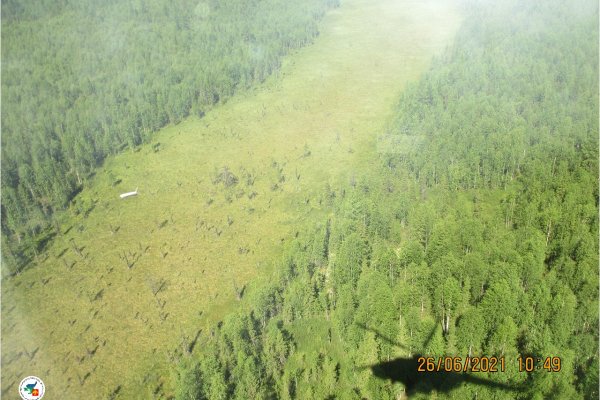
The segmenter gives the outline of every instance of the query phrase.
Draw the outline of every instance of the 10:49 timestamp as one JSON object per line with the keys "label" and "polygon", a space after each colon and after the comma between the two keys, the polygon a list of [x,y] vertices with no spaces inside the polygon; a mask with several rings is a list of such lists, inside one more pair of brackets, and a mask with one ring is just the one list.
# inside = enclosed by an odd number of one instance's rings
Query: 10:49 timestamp
{"label": "10:49 timestamp", "polygon": [[519,356],[518,359],[519,368],[519,372],[532,372],[537,369],[544,369],[549,372],[559,372],[561,369],[561,357],[544,357],[544,358],[529,356]]}

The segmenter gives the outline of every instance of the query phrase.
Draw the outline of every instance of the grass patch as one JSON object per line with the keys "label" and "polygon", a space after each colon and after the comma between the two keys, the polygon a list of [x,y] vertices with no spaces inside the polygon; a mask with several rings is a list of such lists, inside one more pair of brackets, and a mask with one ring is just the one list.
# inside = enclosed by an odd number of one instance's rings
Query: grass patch
{"label": "grass patch", "polygon": [[[244,301],[242,290],[256,276],[268,277],[270,261],[278,258],[287,239],[328,218],[328,195],[377,159],[376,138],[393,112],[393,104],[406,82],[417,79],[433,54],[447,44],[459,21],[454,7],[445,2],[408,2],[354,0],[326,16],[321,34],[314,44],[286,58],[280,73],[258,88],[239,94],[201,119],[193,117],[159,132],[152,143],[108,159],[89,187],[78,195],[72,210],[62,216],[63,233],[47,244],[47,258],[18,276],[3,281],[2,310],[3,388],[19,382],[24,373],[40,376],[49,388],[58,388],[70,398],[84,398],[92,387],[97,395],[112,398],[154,398],[173,393],[169,370],[173,352],[184,338],[194,338],[208,321],[217,321]],[[138,188],[139,195],[121,200],[118,194]],[[39,348],[32,360],[23,354]],[[203,349],[187,344],[196,352]],[[35,320],[26,317],[34,312]]]}

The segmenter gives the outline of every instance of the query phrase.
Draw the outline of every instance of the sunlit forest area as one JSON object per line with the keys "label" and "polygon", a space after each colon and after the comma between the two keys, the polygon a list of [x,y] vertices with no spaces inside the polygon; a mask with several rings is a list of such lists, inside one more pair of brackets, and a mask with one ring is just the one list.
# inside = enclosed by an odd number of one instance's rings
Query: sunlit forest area
{"label": "sunlit forest area", "polygon": [[[218,294],[227,290],[232,301],[209,310],[217,294],[202,304],[201,319],[170,320],[161,296],[173,288],[177,264],[159,281],[151,281],[150,303],[159,303],[160,322],[173,323],[166,357],[155,346],[151,356],[167,362],[131,381],[149,389],[137,398],[194,399],[549,399],[595,399],[599,397],[598,156],[599,140],[598,3],[590,0],[563,1],[469,0],[458,3],[461,23],[450,38],[413,79],[395,93],[376,129],[364,128],[364,141],[348,142],[349,132],[332,131],[322,153],[315,139],[297,139],[297,153],[276,160],[278,139],[264,139],[275,149],[265,170],[238,167],[232,159],[200,174],[212,192],[201,204],[203,216],[218,215],[217,207],[237,207],[247,214],[218,214],[223,222],[209,228],[211,240],[220,241],[221,230],[234,229],[261,204],[265,221],[271,215],[298,215],[286,238],[273,238],[279,249],[264,256],[272,267],[258,271],[243,285],[235,271],[218,281]],[[58,260],[67,256],[119,285],[133,278],[109,278],[102,261],[86,259],[85,240],[70,229],[99,209],[77,198],[90,186],[102,204],[104,162],[117,154],[133,154],[124,163],[165,154],[172,136],[153,143],[157,130],[186,123],[220,126],[209,116],[238,97],[275,79],[276,98],[286,95],[282,72],[287,56],[299,64],[307,55],[295,49],[317,47],[330,15],[376,15],[371,2],[319,0],[301,1],[121,2],[2,2],[2,281],[14,293],[27,289],[23,276],[54,262],[72,273],[74,264]],[[506,361],[505,372],[415,373],[412,363],[420,356],[495,357]],[[206,259],[177,283],[204,279],[205,269],[227,270],[251,263],[243,258],[224,266]],[[78,372],[80,386],[102,365],[91,366],[97,349],[84,348]],[[170,216],[151,232],[195,225],[194,235],[209,223]],[[560,371],[539,365],[531,371],[519,370],[519,356],[537,359],[560,358]],[[126,382],[109,382],[98,398],[127,398]],[[110,297],[111,284],[102,283],[85,302],[86,310]],[[4,344],[2,364],[36,356]],[[174,257],[161,240],[146,247],[139,241],[142,266],[150,246],[160,247],[159,263]],[[294,104],[276,125],[291,128],[303,108]],[[257,99],[254,112],[259,128],[272,109]],[[341,170],[339,179],[303,171],[304,161],[318,170]],[[233,232],[228,245],[241,258],[252,251],[234,241]],[[194,313],[199,289],[183,294]],[[3,372],[2,392],[17,390],[8,384],[15,376]],[[124,275],[141,269],[124,255]],[[236,143],[241,157],[251,139],[241,135]],[[256,224],[253,240],[270,240]],[[180,262],[196,262],[182,246]],[[122,188],[111,174],[105,186]],[[7,294],[3,291],[3,321],[7,312]],[[337,40],[338,47],[362,46]],[[175,208],[189,208],[183,196]],[[331,36],[345,31],[333,24]],[[111,237],[122,233],[110,224]],[[328,98],[313,107],[327,107]],[[210,152],[222,151],[220,142]],[[67,244],[51,246],[60,238]]]}
{"label": "sunlit forest area", "polygon": [[291,3],[276,1],[236,1],[112,2],[76,1],[70,2],[2,1],[3,110],[2,125],[2,229],[5,258],[17,269],[37,254],[51,235],[54,212],[64,208],[107,155],[133,148],[149,140],[153,132],[169,123],[177,123],[192,113],[202,115],[213,105],[228,98],[238,90],[260,82],[279,67],[282,55],[309,42],[318,34],[317,22],[328,8],[338,4],[335,0],[306,1]]}
{"label": "sunlit forest area", "polygon": [[[180,398],[243,398],[250,392],[257,398],[397,398],[405,388],[384,382],[358,367],[407,354],[360,326],[370,327],[417,352],[421,349],[432,326],[439,326],[427,351],[431,354],[487,354],[516,359],[518,354],[561,355],[563,369],[559,375],[540,370],[528,375],[514,372],[496,378],[517,388],[494,397],[493,390],[465,386],[452,391],[453,398],[598,398],[598,47],[597,4],[544,3],[503,2],[491,8],[488,4],[474,4],[453,44],[419,81],[402,95],[387,134],[397,138],[382,154],[379,162],[352,185],[330,194],[335,217],[318,225],[311,240],[293,245],[280,266],[279,280],[261,289],[251,310],[230,316],[204,345],[209,350],[198,360],[184,360]],[[431,396],[431,389],[422,385],[416,398]]]}

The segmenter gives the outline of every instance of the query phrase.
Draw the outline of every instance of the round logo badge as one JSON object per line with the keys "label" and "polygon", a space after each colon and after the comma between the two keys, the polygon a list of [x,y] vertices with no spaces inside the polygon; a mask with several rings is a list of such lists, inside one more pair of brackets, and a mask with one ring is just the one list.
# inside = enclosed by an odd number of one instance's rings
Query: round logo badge
{"label": "round logo badge", "polygon": [[22,380],[19,386],[19,393],[22,399],[27,400],[37,400],[42,398],[45,392],[45,388],[44,384],[40,378],[33,376],[29,376]]}

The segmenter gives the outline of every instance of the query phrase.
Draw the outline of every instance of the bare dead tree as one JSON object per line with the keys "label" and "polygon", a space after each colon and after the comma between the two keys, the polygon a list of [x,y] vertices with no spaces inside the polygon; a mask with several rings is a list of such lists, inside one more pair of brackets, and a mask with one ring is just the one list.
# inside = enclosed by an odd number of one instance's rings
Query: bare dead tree
{"label": "bare dead tree", "polygon": [[133,267],[137,261],[138,260],[137,253],[131,253],[130,250],[127,254],[124,250],[119,256],[122,261],[124,261],[128,269],[134,268]]}
{"label": "bare dead tree", "polygon": [[78,247],[75,243],[73,238],[71,238],[70,241],[71,247],[72,249],[80,258],[85,259],[85,257],[81,250],[83,250],[82,249]]}
{"label": "bare dead tree", "polygon": [[110,222],[109,224],[109,228],[112,235],[116,234],[119,231],[120,227],[121,226],[115,226],[117,227],[113,226]]}
{"label": "bare dead tree", "polygon": [[70,264],[66,261],[67,260],[63,258],[62,260],[63,264],[67,270],[71,270],[74,264],[75,264],[74,262]]}
{"label": "bare dead tree", "polygon": [[[158,281],[151,278],[147,278],[146,282],[152,293],[155,298],[160,292],[166,288],[167,284],[166,279],[162,278]],[[159,304],[160,306],[160,301]]]}
{"label": "bare dead tree", "polygon": [[240,289],[237,285],[235,281],[236,280],[233,280],[233,284],[234,290],[236,294],[236,298],[239,302],[242,298],[246,287],[246,285],[243,285]]}
{"label": "bare dead tree", "polygon": [[190,344],[191,342],[189,336],[182,333],[180,339],[181,352],[185,355],[190,355],[191,353],[190,348]]}
{"label": "bare dead tree", "polygon": [[203,330],[199,329],[196,334],[193,340],[190,341],[188,348],[188,353],[191,355],[197,343],[199,338],[202,331]]}

